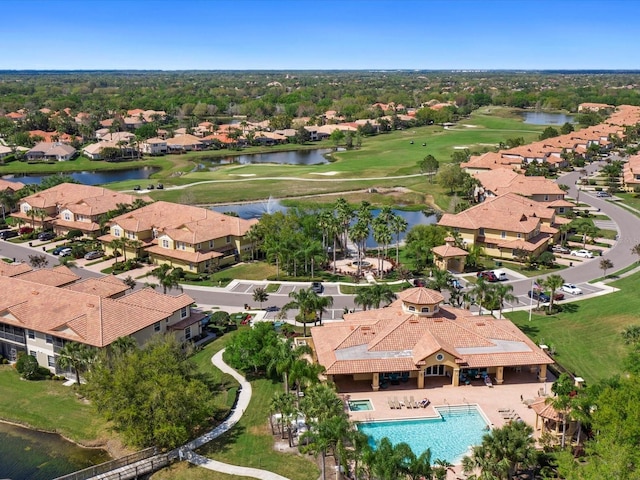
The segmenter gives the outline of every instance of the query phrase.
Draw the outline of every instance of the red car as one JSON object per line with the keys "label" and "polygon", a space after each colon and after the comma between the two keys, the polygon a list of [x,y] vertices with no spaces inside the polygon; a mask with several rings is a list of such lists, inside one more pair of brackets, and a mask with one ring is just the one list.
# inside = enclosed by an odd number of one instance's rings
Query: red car
{"label": "red car", "polygon": [[497,276],[491,271],[484,271],[476,273],[478,278],[483,278],[485,281],[490,282],[498,282],[499,280]]}

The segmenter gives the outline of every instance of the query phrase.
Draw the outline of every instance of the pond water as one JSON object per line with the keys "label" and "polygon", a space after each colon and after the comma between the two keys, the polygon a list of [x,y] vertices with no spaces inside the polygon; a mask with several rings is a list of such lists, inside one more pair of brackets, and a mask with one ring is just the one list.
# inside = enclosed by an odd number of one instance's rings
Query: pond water
{"label": "pond water", "polygon": [[58,435],[39,432],[11,425],[0,423],[0,477],[13,480],[49,480],[94,465],[110,460],[106,451],[99,449],[85,449],[65,440]]}
{"label": "pond water", "polygon": [[330,153],[333,149],[316,149],[314,150],[306,150],[282,152],[265,153],[234,156],[213,158],[202,157],[200,160],[210,162],[216,165],[220,165],[236,163],[241,164],[260,164],[264,163],[298,165],[313,165],[330,163],[324,154]]}
{"label": "pond water", "polygon": [[[97,185],[126,180],[143,179],[148,179],[151,175],[160,169],[153,167],[140,167],[142,168],[108,171],[100,171],[92,172],[88,171],[64,173],[61,174],[70,176],[81,183],[87,185]],[[27,184],[39,184],[43,178],[52,175],[37,175],[20,174],[16,175],[6,175],[1,178],[10,181],[18,181]]]}
{"label": "pond water", "polygon": [[528,124],[543,125],[562,125],[565,123],[574,123],[574,116],[561,113],[554,113],[537,111],[535,112],[520,112],[520,114],[523,118],[523,122]]}
{"label": "pond water", "polygon": [[[211,207],[212,210],[223,213],[230,212],[237,214],[241,218],[246,219],[259,218],[265,214],[272,214],[278,212],[286,213],[289,208],[281,204],[279,200],[271,198],[268,201],[229,205],[219,205]],[[438,221],[435,215],[426,215],[421,211],[415,211],[393,210],[394,213],[404,218],[408,225],[407,231],[399,235],[401,243],[407,233],[413,226],[420,225],[434,224]],[[377,245],[373,239],[372,233],[368,239],[366,245],[369,249]],[[375,218],[380,213],[380,209],[373,209],[372,213]],[[393,237],[393,243],[395,244],[396,238],[394,232]]]}

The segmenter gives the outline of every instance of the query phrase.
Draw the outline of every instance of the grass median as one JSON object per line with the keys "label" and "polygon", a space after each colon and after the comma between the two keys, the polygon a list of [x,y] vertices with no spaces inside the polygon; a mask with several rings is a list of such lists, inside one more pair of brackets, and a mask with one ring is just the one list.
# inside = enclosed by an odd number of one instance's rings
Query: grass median
{"label": "grass median", "polygon": [[564,303],[562,312],[555,315],[533,314],[529,323],[529,311],[504,312],[518,327],[537,343],[553,346],[557,353],[553,356],[557,362],[574,373],[586,379],[590,383],[609,378],[614,375],[623,373],[621,361],[626,356],[629,347],[625,345],[621,333],[627,326],[640,324],[636,313],[640,310],[640,299],[635,292],[640,274],[635,274],[609,284],[621,290],[613,293],[569,303]]}

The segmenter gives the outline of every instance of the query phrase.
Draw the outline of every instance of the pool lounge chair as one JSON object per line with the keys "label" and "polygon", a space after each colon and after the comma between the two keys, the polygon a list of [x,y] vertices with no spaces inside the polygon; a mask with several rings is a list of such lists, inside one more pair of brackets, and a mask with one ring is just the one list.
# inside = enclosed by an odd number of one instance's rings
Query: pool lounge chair
{"label": "pool lounge chair", "polygon": [[404,396],[404,403],[406,408],[411,409],[413,408],[412,402],[409,401],[407,397],[408,396]]}
{"label": "pool lounge chair", "polygon": [[388,397],[388,404],[390,409],[396,409],[396,408],[395,404],[391,398],[392,397]]}
{"label": "pool lounge chair", "polygon": [[402,404],[399,402],[397,397],[393,397],[393,400],[397,410],[402,408]]}
{"label": "pool lounge chair", "polygon": [[419,408],[419,406],[417,402],[415,401],[414,396],[410,396],[409,399],[410,405],[411,403],[412,408]]}
{"label": "pool lounge chair", "polygon": [[430,400],[429,399],[425,397],[419,403],[420,407],[425,408],[430,404]]}

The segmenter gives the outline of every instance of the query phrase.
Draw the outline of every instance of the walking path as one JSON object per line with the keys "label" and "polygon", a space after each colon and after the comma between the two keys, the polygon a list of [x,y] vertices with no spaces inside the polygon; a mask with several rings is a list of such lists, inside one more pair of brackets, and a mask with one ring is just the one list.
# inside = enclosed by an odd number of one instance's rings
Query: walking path
{"label": "walking path", "polygon": [[268,480],[288,480],[287,478],[269,471],[227,464],[206,458],[193,452],[193,450],[198,448],[218,437],[229,430],[238,422],[249,405],[252,394],[251,384],[240,374],[223,361],[224,348],[211,358],[212,363],[223,372],[232,376],[240,383],[237,400],[229,415],[222,423],[212,430],[188,443],[179,449],[179,458],[188,460],[192,464],[211,470],[233,475]]}

